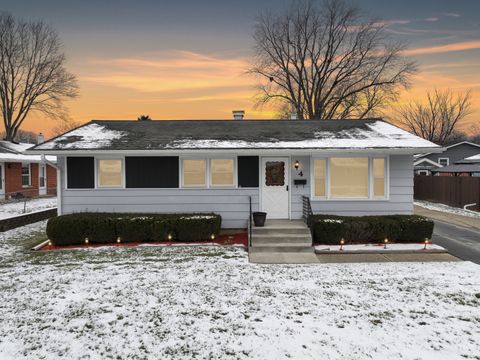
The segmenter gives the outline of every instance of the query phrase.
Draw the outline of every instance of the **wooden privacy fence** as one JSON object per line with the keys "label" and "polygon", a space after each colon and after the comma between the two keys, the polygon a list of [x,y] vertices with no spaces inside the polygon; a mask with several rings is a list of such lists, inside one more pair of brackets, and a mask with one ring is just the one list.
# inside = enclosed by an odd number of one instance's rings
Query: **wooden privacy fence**
{"label": "wooden privacy fence", "polygon": [[477,203],[476,207],[469,207],[470,210],[475,210],[480,211],[480,177],[454,176],[415,176],[414,181],[414,198],[417,200],[422,200],[436,202],[456,207],[462,207],[467,204]]}

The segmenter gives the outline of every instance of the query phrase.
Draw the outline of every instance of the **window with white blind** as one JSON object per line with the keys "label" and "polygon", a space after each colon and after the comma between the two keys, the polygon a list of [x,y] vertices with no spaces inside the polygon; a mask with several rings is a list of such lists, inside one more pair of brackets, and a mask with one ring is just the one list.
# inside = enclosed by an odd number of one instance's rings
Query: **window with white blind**
{"label": "window with white blind", "polygon": [[235,169],[235,164],[233,159],[210,159],[210,185],[213,187],[231,187],[235,186],[235,174],[234,167]]}
{"label": "window with white blind", "polygon": [[112,188],[123,187],[123,159],[99,159],[97,164],[98,174],[98,188]]}
{"label": "window with white blind", "polygon": [[206,159],[182,159],[182,187],[207,187],[206,174]]}
{"label": "window with white blind", "polygon": [[332,200],[353,199],[370,199],[379,200],[387,198],[387,157],[331,157],[329,158],[314,158],[312,162],[312,198],[320,200],[323,199]]}

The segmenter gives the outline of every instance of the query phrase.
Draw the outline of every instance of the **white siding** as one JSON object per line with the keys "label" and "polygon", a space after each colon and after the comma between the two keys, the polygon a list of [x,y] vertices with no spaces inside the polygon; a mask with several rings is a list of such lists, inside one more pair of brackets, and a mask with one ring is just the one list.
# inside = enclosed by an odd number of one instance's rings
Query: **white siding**
{"label": "white siding", "polygon": [[321,213],[339,215],[350,215],[354,216],[367,215],[400,214],[413,214],[413,157],[409,155],[391,155],[389,168],[390,170],[389,191],[390,195],[388,200],[379,200],[331,201],[317,201],[311,200],[312,209],[314,213]]}
{"label": "white siding", "polygon": [[[243,188],[235,189],[95,189],[70,190],[65,188],[64,157],[58,157],[58,165],[62,175],[61,182],[62,196],[60,197],[62,213],[85,212],[154,212],[158,213],[189,212],[214,212],[222,215],[222,227],[227,228],[246,228],[249,210],[249,196],[252,197],[252,211],[257,211],[259,207],[259,190]],[[413,157],[408,155],[391,155],[390,159],[389,200],[379,200],[332,201],[311,200],[312,209],[314,213],[325,213],[342,215],[409,214],[413,213]],[[310,196],[311,187],[310,180],[310,156],[291,156],[291,182],[290,186],[291,196],[290,212],[293,219],[300,219],[302,215],[302,195]],[[303,187],[293,185],[293,179],[306,179],[308,184]],[[297,159],[301,165],[299,170],[303,172],[303,177],[299,176],[293,166]]]}
{"label": "white siding", "polygon": [[[246,228],[249,211],[249,196],[252,196],[252,210],[257,212],[259,198],[257,189],[142,189],[65,189],[64,182],[66,177],[62,175],[62,214],[78,212],[136,212],[169,213],[214,212],[222,216],[222,228]],[[59,157],[58,162],[62,169],[64,175],[64,160]]]}

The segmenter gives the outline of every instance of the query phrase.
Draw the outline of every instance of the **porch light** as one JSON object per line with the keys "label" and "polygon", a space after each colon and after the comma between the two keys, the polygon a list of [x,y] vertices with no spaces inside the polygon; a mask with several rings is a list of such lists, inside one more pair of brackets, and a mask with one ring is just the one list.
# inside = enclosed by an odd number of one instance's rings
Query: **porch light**
{"label": "porch light", "polygon": [[89,244],[89,239],[87,236],[85,239],[85,244]]}
{"label": "porch light", "polygon": [[428,249],[427,248],[428,242],[429,244],[429,239],[427,238],[425,238],[424,245],[424,250]]}
{"label": "porch light", "polygon": [[388,238],[385,238],[384,241],[384,249],[387,249],[387,245],[389,241]]}
{"label": "porch light", "polygon": [[172,238],[173,238],[171,234],[168,234],[167,237],[168,240],[172,240]]}
{"label": "porch light", "polygon": [[52,241],[50,240],[49,239],[47,245],[50,246],[52,246]]}
{"label": "porch light", "polygon": [[117,241],[117,243],[121,243],[121,237],[117,237],[116,243]]}
{"label": "porch light", "polygon": [[294,167],[298,175],[303,176],[303,172],[301,170],[299,173],[300,163],[298,160],[295,160]]}
{"label": "porch light", "polygon": [[345,241],[343,237],[340,241],[340,251],[343,251],[343,246],[345,243]]}
{"label": "porch light", "polygon": [[212,241],[213,240],[215,239],[215,235],[213,234],[212,233],[210,237]]}

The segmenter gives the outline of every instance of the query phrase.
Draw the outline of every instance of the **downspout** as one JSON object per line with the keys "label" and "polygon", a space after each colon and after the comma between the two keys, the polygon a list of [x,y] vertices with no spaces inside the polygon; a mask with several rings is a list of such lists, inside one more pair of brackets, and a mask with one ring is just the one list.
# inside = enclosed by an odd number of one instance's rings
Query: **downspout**
{"label": "downspout", "polygon": [[43,154],[41,154],[41,160],[42,162],[51,166],[58,170],[58,169],[57,165],[47,160],[45,155]]}
{"label": "downspout", "polygon": [[62,215],[62,194],[61,189],[62,191],[61,182],[61,172],[57,164],[55,164],[47,160],[45,155],[41,153],[41,160],[42,162],[51,166],[56,169],[57,181],[57,215]]}

